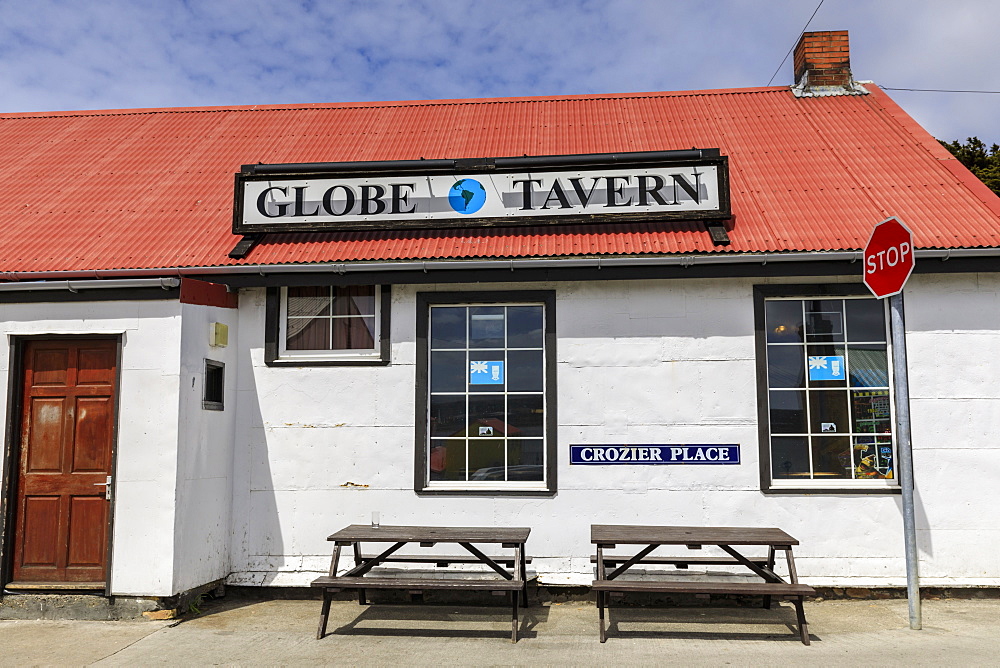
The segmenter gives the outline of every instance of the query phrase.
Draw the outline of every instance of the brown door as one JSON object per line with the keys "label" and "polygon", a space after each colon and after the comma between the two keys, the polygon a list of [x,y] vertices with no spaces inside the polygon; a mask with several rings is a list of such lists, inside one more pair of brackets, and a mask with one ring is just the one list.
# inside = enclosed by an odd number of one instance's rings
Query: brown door
{"label": "brown door", "polygon": [[109,503],[106,490],[111,472],[115,409],[117,344],[116,340],[79,339],[35,341],[25,343],[19,478],[16,504],[13,583],[84,583],[88,586],[103,586],[106,579]]}

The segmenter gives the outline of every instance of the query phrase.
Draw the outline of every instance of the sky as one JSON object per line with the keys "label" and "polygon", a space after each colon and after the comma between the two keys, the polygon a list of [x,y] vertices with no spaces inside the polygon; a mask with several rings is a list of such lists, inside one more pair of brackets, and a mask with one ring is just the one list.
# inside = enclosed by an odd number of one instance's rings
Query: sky
{"label": "sky", "polygon": [[[0,112],[440,99],[742,88],[793,84],[791,57],[782,64],[820,0],[0,0]],[[849,30],[853,77],[889,88],[1000,91],[997,35],[1000,28],[1000,1],[988,0],[824,0],[808,30]],[[936,138],[948,140],[977,136],[988,143],[1000,142],[1000,94],[941,93],[888,90],[889,94]]]}

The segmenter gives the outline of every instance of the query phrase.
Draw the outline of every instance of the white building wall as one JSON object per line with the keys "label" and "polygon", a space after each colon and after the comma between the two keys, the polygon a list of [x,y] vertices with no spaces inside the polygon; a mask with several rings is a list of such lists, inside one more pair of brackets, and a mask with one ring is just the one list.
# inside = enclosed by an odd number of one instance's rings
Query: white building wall
{"label": "white building wall", "polygon": [[[226,576],[236,584],[304,585],[327,568],[331,548],[324,537],[347,523],[366,523],[375,509],[386,524],[530,525],[532,566],[544,583],[587,583],[591,579],[589,527],[592,523],[636,523],[779,526],[798,538],[797,563],[802,580],[817,585],[887,586],[905,584],[900,496],[880,494],[762,494],[759,483],[753,305],[751,279],[478,284],[475,290],[553,289],[557,297],[558,492],[554,497],[418,496],[413,491],[416,292],[463,290],[457,285],[393,286],[390,366],[270,368],[263,363],[264,290],[244,290],[238,311],[160,301],[5,305],[0,322],[3,335],[91,333],[123,334],[112,581],[114,594],[169,595]],[[1000,402],[993,351],[1000,348],[1000,277],[993,275],[914,275],[906,292],[919,551],[923,585],[1000,585],[1000,529],[991,513],[998,506]],[[574,467],[567,464],[570,443],[740,443],[742,465]],[[226,411],[204,411],[201,406],[205,357],[226,364]],[[228,348],[208,347],[208,324],[214,320],[231,326]],[[0,387],[8,394],[9,345],[0,349]]]}
{"label": "white building wall", "polygon": [[1000,504],[1000,386],[997,380],[1000,366],[1000,273],[978,274],[920,275],[912,277],[906,288],[905,304],[913,434],[916,518],[922,583],[1000,585],[1000,523],[995,515]]}
{"label": "white building wall", "polygon": [[[455,285],[393,286],[391,366],[385,367],[268,368],[263,363],[263,291],[251,291],[241,305],[241,346],[247,353],[240,376],[240,414],[237,456],[247,485],[237,481],[234,572],[230,582],[302,586],[328,566],[330,547],[324,536],[346,524],[370,521],[371,510],[379,510],[382,523],[500,524],[532,526],[529,550],[543,582],[590,582],[590,523],[637,523],[780,526],[802,542],[796,553],[800,573],[807,582],[829,585],[905,585],[900,496],[882,494],[764,494],[760,492],[752,287],[761,280],[705,280],[476,285],[477,290],[553,289],[557,292],[558,493],[552,498],[483,496],[419,497],[413,491],[413,430],[415,366],[415,295],[417,291],[462,289]],[[909,289],[911,368],[916,362],[914,403],[919,495],[918,517],[925,583],[997,584],[1000,568],[988,565],[995,536],[966,560],[955,556],[969,549],[970,532],[993,531],[969,505],[978,494],[996,498],[986,481],[956,498],[952,485],[941,485],[941,464],[929,464],[925,450],[940,447],[941,421],[918,416],[936,393],[920,379],[924,361],[944,341],[929,280],[915,277]],[[568,463],[569,443],[741,443],[742,465],[728,467],[687,466],[571,467]],[[949,410],[952,417],[976,411],[969,399],[990,403],[991,385],[974,382]],[[996,466],[997,451],[982,429],[969,443],[981,465]],[[978,298],[997,300],[996,285]],[[927,497],[934,496],[934,513],[926,513]]]}
{"label": "white building wall", "polygon": [[[0,386],[4,396],[9,396],[9,337],[19,335],[56,334],[96,334],[123,335],[121,368],[115,486],[111,589],[114,595],[169,595],[173,593],[174,540],[173,536],[176,496],[178,402],[181,314],[177,301],[103,301],[99,302],[6,304],[0,312],[0,329],[8,345],[0,346]],[[6,401],[0,410],[6,412]]]}
{"label": "white building wall", "polygon": [[[236,398],[238,343],[238,312],[234,309],[182,304],[178,440],[176,469],[177,477],[177,503],[174,532],[175,538],[173,592],[180,592],[226,577],[230,571],[229,549],[230,545],[233,455],[237,406]],[[206,359],[225,364],[224,411],[206,410],[203,406]],[[226,347],[210,346],[209,331],[213,321],[229,326],[229,343]]]}

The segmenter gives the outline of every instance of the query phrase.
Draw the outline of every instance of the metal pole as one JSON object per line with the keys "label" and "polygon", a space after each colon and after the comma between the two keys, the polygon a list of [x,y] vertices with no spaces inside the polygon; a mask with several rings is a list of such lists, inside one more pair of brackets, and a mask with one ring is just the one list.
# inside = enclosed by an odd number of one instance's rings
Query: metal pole
{"label": "metal pole", "polygon": [[901,485],[908,601],[910,628],[916,630],[922,629],[920,596],[913,495],[914,490],[906,355],[903,300],[901,293],[889,297],[895,395],[896,419],[896,439],[898,463],[896,467]]}

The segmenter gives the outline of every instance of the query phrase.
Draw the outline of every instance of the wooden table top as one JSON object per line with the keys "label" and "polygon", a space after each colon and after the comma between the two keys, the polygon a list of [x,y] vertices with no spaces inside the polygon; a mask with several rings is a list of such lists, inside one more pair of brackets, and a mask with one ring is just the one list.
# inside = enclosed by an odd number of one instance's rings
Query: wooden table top
{"label": "wooden table top", "polygon": [[530,532],[530,528],[520,527],[453,527],[431,526],[404,526],[382,525],[375,527],[370,525],[356,524],[341,529],[328,537],[327,541],[352,542],[418,542],[525,543]]}
{"label": "wooden table top", "polygon": [[719,527],[620,525],[591,525],[591,543],[599,544],[724,545],[799,545],[798,541],[780,529],[760,527]]}

